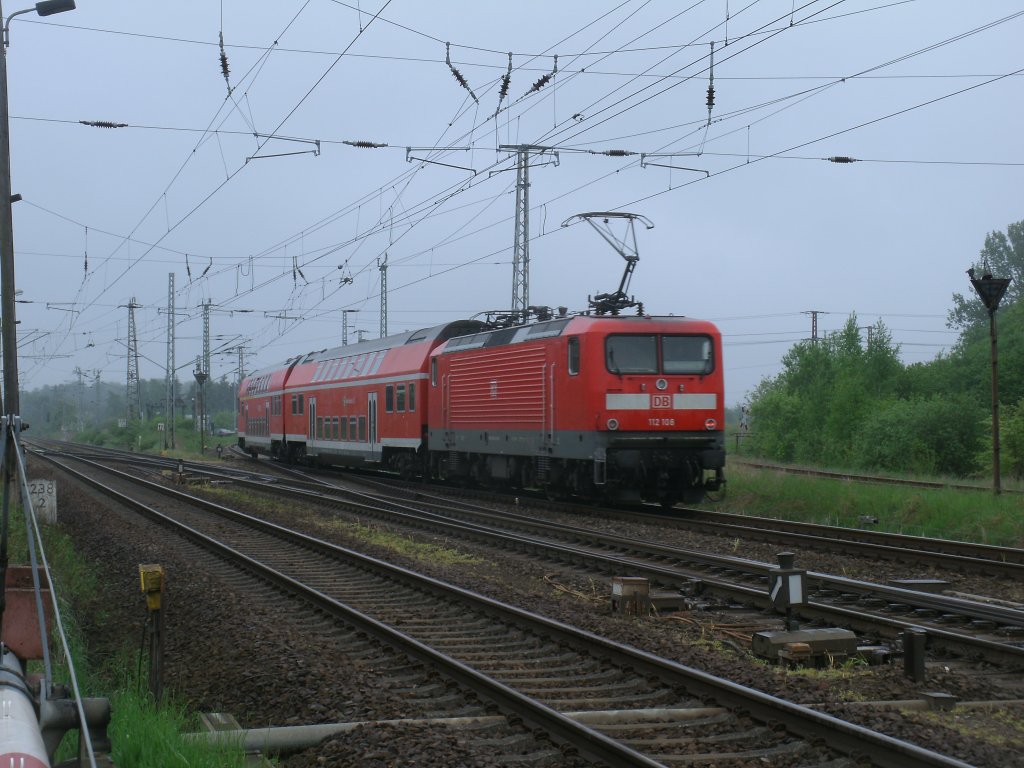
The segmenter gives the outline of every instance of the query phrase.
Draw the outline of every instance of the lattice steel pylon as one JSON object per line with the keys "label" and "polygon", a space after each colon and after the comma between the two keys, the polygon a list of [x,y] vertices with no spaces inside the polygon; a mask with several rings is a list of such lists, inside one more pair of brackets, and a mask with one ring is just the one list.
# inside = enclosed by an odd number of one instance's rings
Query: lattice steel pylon
{"label": "lattice steel pylon", "polygon": [[381,276],[380,307],[380,338],[385,338],[388,334],[388,308],[387,303],[388,299],[387,280],[387,253],[385,253],[383,260],[379,260],[379,268]]}
{"label": "lattice steel pylon", "polygon": [[353,309],[341,309],[342,317],[342,346],[347,346],[349,342],[348,341],[349,330],[348,315],[357,311]]}
{"label": "lattice steel pylon", "polygon": [[210,340],[210,312],[212,305],[212,299],[208,299],[203,305],[203,356],[202,360],[203,364],[202,371],[209,376],[211,365]]}
{"label": "lattice steel pylon", "polygon": [[514,323],[527,321],[530,303],[529,290],[529,179],[530,155],[552,153],[554,164],[558,165],[558,155],[552,147],[527,144],[519,145],[500,145],[498,150],[517,153],[517,170],[513,252],[513,279],[511,309],[511,315]]}
{"label": "lattice steel pylon", "polygon": [[512,313],[520,317],[525,321],[527,309],[529,305],[529,149],[519,149],[517,159],[517,170],[513,256],[513,279],[511,309]]}
{"label": "lattice steel pylon", "polygon": [[129,423],[134,419],[141,419],[141,384],[139,378],[139,360],[135,316],[135,309],[143,306],[136,303],[135,297],[132,297],[128,305],[122,305],[128,307],[128,343],[126,389],[126,418]]}
{"label": "lattice steel pylon", "polygon": [[176,389],[175,342],[175,276],[173,272],[168,275],[167,328],[167,349],[165,383],[165,395],[166,399],[165,408],[164,449],[176,449],[175,421]]}

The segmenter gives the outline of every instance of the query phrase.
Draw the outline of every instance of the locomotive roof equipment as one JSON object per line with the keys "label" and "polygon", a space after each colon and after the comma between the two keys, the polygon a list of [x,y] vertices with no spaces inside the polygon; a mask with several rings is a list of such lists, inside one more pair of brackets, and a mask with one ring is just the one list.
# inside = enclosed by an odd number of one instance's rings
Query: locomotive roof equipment
{"label": "locomotive roof equipment", "polygon": [[[587,221],[626,262],[626,267],[617,291],[610,293],[600,293],[588,298],[588,303],[597,315],[611,314],[616,315],[628,307],[636,307],[639,315],[643,315],[643,305],[627,293],[632,274],[639,259],[635,228],[635,223],[638,219],[648,230],[654,227],[653,222],[643,215],[626,212],[608,212],[588,212],[573,215],[564,221],[561,226],[566,227],[575,219]],[[618,238],[611,231],[610,222],[612,218],[628,220],[628,238]]]}

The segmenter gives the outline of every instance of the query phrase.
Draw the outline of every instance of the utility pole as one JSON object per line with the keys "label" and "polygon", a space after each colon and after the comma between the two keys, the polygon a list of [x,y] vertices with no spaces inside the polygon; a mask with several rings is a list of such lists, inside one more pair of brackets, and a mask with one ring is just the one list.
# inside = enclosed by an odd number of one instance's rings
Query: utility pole
{"label": "utility pole", "polygon": [[196,362],[196,369],[193,374],[197,384],[197,419],[200,436],[200,441],[201,455],[205,455],[206,417],[205,384],[208,378],[208,374],[201,369],[201,359],[197,357]]}
{"label": "utility pole", "polygon": [[101,420],[101,397],[100,393],[101,373],[99,369],[94,369],[95,406],[95,412],[93,422],[95,424]]}
{"label": "utility pole", "polygon": [[81,431],[84,426],[83,420],[84,406],[84,387],[83,372],[79,366],[76,366],[73,371],[77,378],[76,393],[76,420],[77,430]]}
{"label": "utility pole", "polygon": [[380,309],[380,338],[384,338],[388,335],[387,280],[387,253],[385,253],[383,260],[379,260],[379,270],[381,274]]}
{"label": "utility pole", "polygon": [[513,277],[511,311],[514,322],[525,322],[528,314],[529,298],[529,173],[531,154],[542,155],[551,151],[554,155],[554,164],[558,163],[558,154],[550,147],[526,144],[500,145],[498,150],[517,153],[517,170],[513,255]]}
{"label": "utility pole", "polygon": [[138,350],[135,317],[135,309],[143,306],[136,303],[135,297],[132,297],[128,305],[121,305],[128,308],[128,343],[126,389],[126,418],[129,423],[135,418],[141,419],[141,386],[139,378],[139,371]]}
{"label": "utility pole", "polygon": [[1000,443],[999,428],[998,369],[996,311],[1011,281],[1007,278],[994,278],[986,264],[984,276],[976,279],[974,267],[966,270],[972,284],[982,301],[989,315],[990,321],[991,390],[993,465],[993,492],[998,496],[1001,492]]}
{"label": "utility pole", "polygon": [[238,395],[240,391],[241,384],[245,377],[245,354],[244,345],[240,344],[237,349],[238,361],[237,380],[234,388],[233,399],[235,406],[237,416],[238,400]]}
{"label": "utility pole", "polygon": [[173,272],[168,274],[167,337],[165,391],[166,402],[165,413],[164,449],[174,450],[176,446],[175,433],[175,399],[176,379],[175,356],[175,276]]}

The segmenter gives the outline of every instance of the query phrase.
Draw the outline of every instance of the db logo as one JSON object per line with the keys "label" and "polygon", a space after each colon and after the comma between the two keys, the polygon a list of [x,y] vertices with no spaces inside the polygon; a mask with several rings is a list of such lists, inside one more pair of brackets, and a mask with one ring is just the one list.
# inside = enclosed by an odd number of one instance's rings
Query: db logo
{"label": "db logo", "polygon": [[652,408],[659,409],[668,409],[672,407],[672,395],[656,394],[651,397]]}

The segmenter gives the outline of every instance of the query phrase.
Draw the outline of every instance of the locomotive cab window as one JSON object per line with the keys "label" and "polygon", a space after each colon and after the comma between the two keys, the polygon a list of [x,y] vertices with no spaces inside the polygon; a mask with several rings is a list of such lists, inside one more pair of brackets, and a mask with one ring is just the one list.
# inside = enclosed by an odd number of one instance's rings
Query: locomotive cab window
{"label": "locomotive cab window", "polygon": [[580,346],[579,337],[570,337],[568,340],[568,373],[571,375],[578,375],[580,368]]}
{"label": "locomotive cab window", "polygon": [[430,374],[431,380],[431,386],[437,386],[437,357],[431,359],[431,370]]}
{"label": "locomotive cab window", "polygon": [[609,335],[605,341],[606,355],[606,366],[609,372],[616,374],[653,374],[658,373],[657,338],[653,335]]}
{"label": "locomotive cab window", "polygon": [[707,336],[671,336],[665,335],[662,340],[663,370],[665,374],[680,374],[703,375],[710,374],[714,367],[713,346],[711,338]]}

